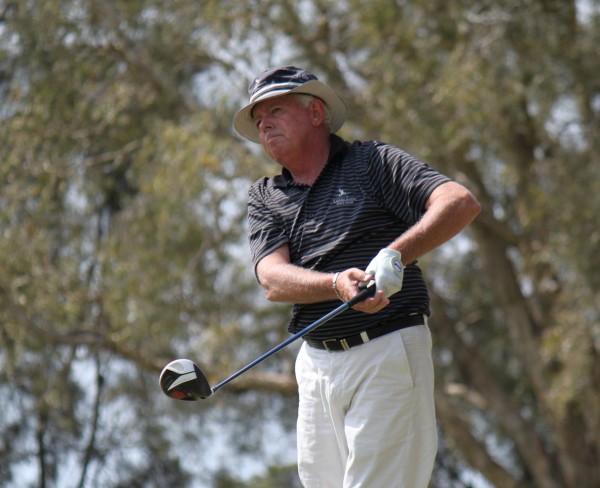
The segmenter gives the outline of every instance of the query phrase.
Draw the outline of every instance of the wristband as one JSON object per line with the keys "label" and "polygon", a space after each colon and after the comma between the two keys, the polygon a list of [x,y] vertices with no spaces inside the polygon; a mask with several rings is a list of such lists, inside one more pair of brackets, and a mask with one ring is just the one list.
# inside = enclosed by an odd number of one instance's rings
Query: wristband
{"label": "wristband", "polygon": [[340,274],[340,272],[336,272],[334,275],[332,285],[336,295],[340,301],[345,302],[345,301],[341,295],[340,294],[337,288],[337,281],[338,277]]}

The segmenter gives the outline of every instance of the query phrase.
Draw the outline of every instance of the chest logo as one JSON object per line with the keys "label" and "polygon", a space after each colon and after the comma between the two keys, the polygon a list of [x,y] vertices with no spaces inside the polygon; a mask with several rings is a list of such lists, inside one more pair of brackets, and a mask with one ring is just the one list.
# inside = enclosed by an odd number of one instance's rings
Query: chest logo
{"label": "chest logo", "polygon": [[340,206],[353,205],[358,200],[355,196],[348,194],[341,186],[337,191],[337,195],[332,199],[332,204],[336,206]]}

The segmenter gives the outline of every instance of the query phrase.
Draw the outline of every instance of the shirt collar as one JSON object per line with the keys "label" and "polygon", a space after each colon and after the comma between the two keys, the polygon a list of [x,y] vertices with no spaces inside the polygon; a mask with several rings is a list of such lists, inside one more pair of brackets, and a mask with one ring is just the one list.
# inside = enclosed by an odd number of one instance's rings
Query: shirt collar
{"label": "shirt collar", "polygon": [[[334,134],[330,134],[330,146],[328,160],[326,166],[332,163],[332,161],[342,159],[348,151],[348,147],[344,140]],[[294,185],[293,177],[289,171],[284,167],[281,174],[274,177],[273,182],[274,187],[285,188]]]}

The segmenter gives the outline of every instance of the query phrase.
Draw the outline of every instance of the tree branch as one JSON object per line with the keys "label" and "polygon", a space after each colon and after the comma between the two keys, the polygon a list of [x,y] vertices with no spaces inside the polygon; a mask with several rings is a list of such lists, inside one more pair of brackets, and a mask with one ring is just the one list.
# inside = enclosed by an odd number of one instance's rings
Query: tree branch
{"label": "tree branch", "polygon": [[560,477],[555,471],[551,456],[545,451],[543,443],[534,426],[523,418],[521,414],[521,407],[510,393],[506,392],[496,380],[494,375],[475,347],[466,343],[456,331],[454,327],[454,322],[447,314],[443,305],[443,300],[436,292],[431,291],[432,302],[436,302],[435,308],[436,312],[435,328],[437,332],[445,345],[452,351],[454,363],[468,385],[478,392],[486,401],[487,414],[492,413],[497,422],[501,425],[515,443],[520,454],[532,471],[539,485],[549,488],[561,488]]}

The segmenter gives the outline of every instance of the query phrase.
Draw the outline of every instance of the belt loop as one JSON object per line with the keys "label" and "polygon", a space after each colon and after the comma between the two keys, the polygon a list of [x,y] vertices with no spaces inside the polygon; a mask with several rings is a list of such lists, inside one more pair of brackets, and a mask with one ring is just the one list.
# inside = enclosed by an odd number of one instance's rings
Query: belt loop
{"label": "belt loop", "polygon": [[360,336],[363,342],[363,343],[367,343],[370,339],[367,332],[365,331],[364,331],[360,333]]}

